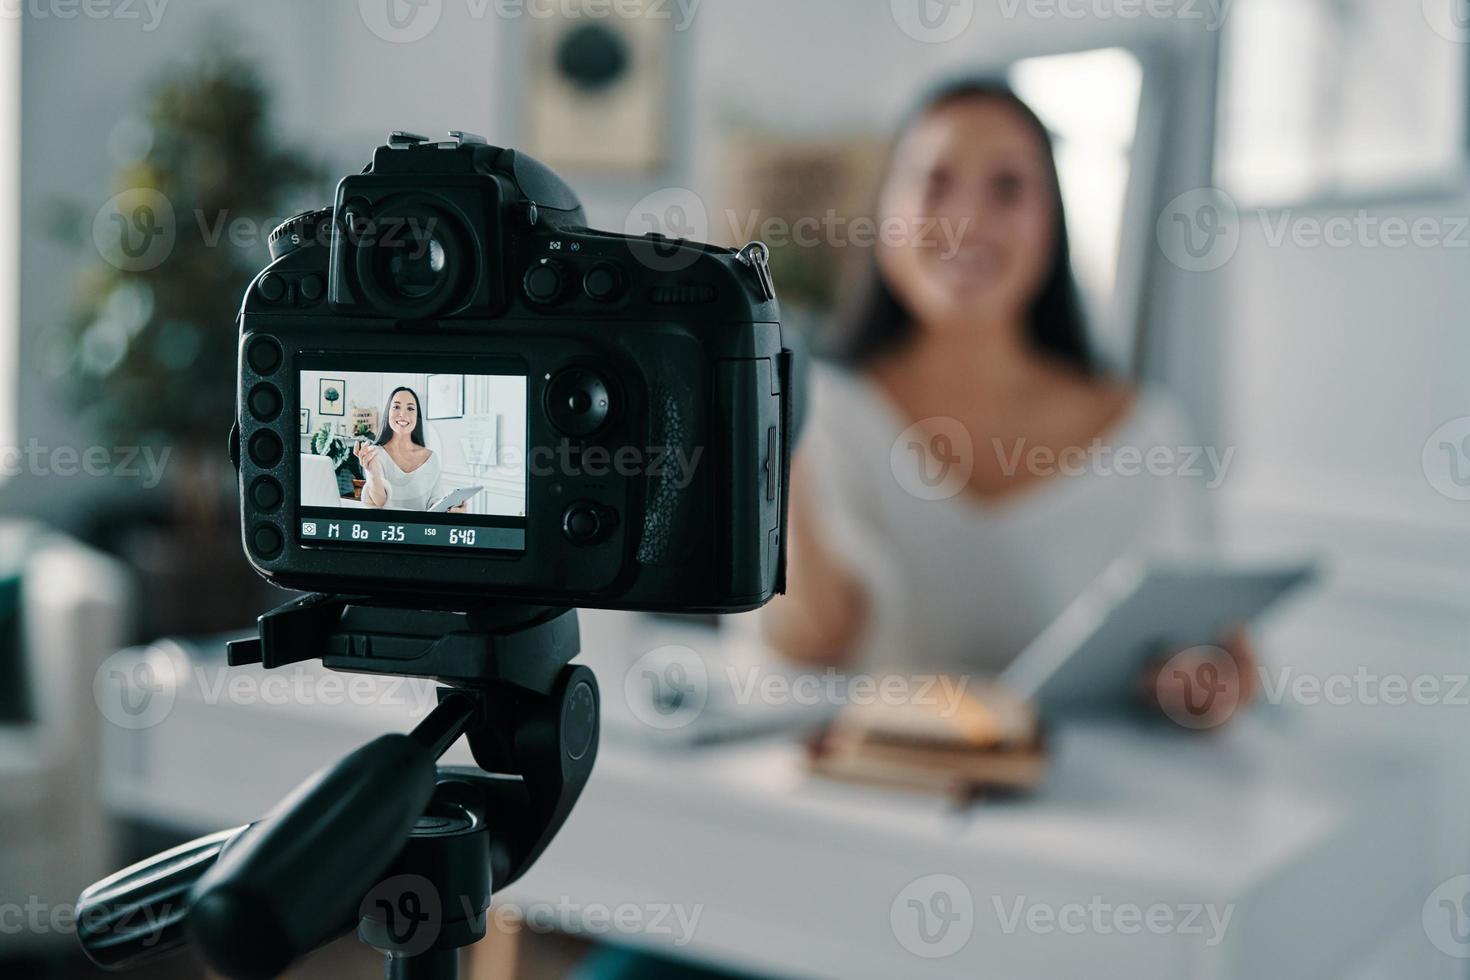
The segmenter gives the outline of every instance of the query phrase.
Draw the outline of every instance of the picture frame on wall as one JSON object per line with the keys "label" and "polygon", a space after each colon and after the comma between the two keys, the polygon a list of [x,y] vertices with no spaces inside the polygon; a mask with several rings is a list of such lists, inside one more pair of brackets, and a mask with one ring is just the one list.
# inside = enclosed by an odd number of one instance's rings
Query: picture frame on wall
{"label": "picture frame on wall", "polygon": [[426,380],[426,406],[425,417],[431,420],[458,419],[464,417],[464,376],[460,374],[429,374]]}
{"label": "picture frame on wall", "polygon": [[667,20],[655,14],[659,0],[627,0],[637,16],[591,19],[580,10],[563,7],[560,15],[531,19],[527,29],[528,74],[523,111],[528,124],[524,148],[557,169],[653,175],[668,163],[670,145],[667,127],[674,35]]}
{"label": "picture frame on wall", "polygon": [[379,433],[379,410],[375,407],[354,406],[351,411],[349,428],[355,437],[361,435],[372,438]]}
{"label": "picture frame on wall", "polygon": [[311,409],[302,407],[299,411],[299,435],[306,436],[311,434]]}
{"label": "picture frame on wall", "polygon": [[345,416],[347,408],[346,387],[345,380],[341,379],[321,378],[319,382],[319,400],[318,413],[323,416]]}

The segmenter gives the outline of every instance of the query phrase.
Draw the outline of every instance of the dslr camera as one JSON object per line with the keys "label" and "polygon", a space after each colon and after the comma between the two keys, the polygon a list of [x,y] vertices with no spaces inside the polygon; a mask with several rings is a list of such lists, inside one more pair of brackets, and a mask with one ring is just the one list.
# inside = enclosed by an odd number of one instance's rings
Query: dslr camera
{"label": "dslr camera", "polygon": [[636,236],[589,229],[578,197],[554,172],[531,157],[457,131],[443,142],[395,132],[362,173],[341,180],[332,207],[290,217],[270,235],[271,263],[250,283],[239,314],[238,407],[231,452],[238,468],[243,546],[258,574],[283,587],[428,608],[469,608],[491,600],[530,604],[694,612],[734,612],[758,607],[783,588],[785,503],[792,435],[792,355],[783,342],[765,247],[758,242],[737,250],[655,235]]}

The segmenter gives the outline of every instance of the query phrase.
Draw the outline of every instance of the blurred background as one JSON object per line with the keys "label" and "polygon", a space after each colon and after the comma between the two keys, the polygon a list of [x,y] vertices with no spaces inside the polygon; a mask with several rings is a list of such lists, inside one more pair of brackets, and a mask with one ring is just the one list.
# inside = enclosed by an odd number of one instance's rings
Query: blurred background
{"label": "blurred background", "polygon": [[[600,768],[563,834],[492,919],[490,937],[466,955],[466,975],[1019,976],[1464,976],[1470,968],[1470,782],[1460,751],[1470,733],[1470,375],[1470,166],[1470,12],[1461,0],[803,0],[341,0],[332,4],[258,0],[17,0],[0,5],[0,894],[0,974],[93,976],[75,944],[75,896],[88,882],[167,845],[256,817],[307,774],[382,730],[405,730],[433,704],[432,689],[411,684],[354,688],[313,668],[225,670],[220,640],[289,596],[258,581],[240,554],[236,490],[224,445],[235,407],[235,312],[280,218],[325,203],[392,130],[477,132],[546,160],[580,192],[593,227],[730,243],[767,239],[786,326],[814,345],[872,259],[857,230],[872,212],[895,132],[926,91],[954,74],[1004,78],[1050,132],[1090,344],[1109,373],[1167,391],[1221,470],[1208,488],[1222,552],[1236,559],[1310,555],[1322,563],[1318,586],[1255,626],[1263,702],[1219,730],[1193,734],[1128,720],[1047,720],[1044,773],[1017,792],[976,798],[835,780],[812,770],[809,732],[855,700],[825,669],[790,667],[741,624],[583,612],[585,657],[600,674],[607,718]],[[304,962],[293,976],[376,976],[375,954],[347,940]],[[189,956],[140,967],[138,976],[203,976]]]}

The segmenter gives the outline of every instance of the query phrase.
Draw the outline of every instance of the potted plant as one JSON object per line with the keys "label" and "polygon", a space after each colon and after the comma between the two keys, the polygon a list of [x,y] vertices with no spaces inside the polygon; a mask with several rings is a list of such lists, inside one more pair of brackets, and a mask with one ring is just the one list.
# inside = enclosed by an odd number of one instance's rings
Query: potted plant
{"label": "potted plant", "polygon": [[[322,424],[312,436],[311,447],[314,454],[328,457],[332,461],[336,475],[339,491],[342,496],[358,497],[365,477],[348,441],[332,430],[332,424],[328,422]],[[357,435],[368,434],[359,431]]]}
{"label": "potted plant", "polygon": [[99,258],[78,278],[72,315],[45,333],[38,346],[40,372],[52,381],[84,428],[114,445],[168,447],[171,466],[159,488],[98,514],[93,538],[134,565],[143,579],[145,628],[158,632],[198,632],[238,627],[258,613],[264,594],[241,554],[235,479],[222,448],[235,414],[236,313],[245,288],[268,260],[266,236],[277,221],[317,195],[301,195],[317,181],[318,167],[281,141],[270,119],[267,85],[253,63],[216,41],[197,61],[165,71],[150,88],[139,113],[120,124],[131,161],[120,168],[101,212],[95,201],[57,205],[53,226]]}

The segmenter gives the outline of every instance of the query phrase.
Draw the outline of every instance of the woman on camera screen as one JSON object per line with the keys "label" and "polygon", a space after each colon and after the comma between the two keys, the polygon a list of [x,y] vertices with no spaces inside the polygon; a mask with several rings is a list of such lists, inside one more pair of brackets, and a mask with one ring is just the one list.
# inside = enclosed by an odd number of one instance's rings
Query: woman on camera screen
{"label": "woman on camera screen", "polygon": [[[400,386],[391,392],[384,410],[382,428],[375,442],[358,443],[353,450],[366,476],[361,498],[367,507],[422,511],[428,510],[435,496],[442,472],[442,462],[437,454],[426,447],[418,395],[411,388]],[[465,512],[466,504],[447,508],[452,512]]]}
{"label": "woman on camera screen", "polygon": [[[837,320],[825,346],[831,362],[814,367],[808,423],[795,459],[791,501],[789,590],[761,615],[766,639],[790,658],[806,663],[870,670],[932,669],[991,673],[1002,669],[1115,559],[1125,553],[1184,553],[1208,547],[1213,536],[1203,482],[1150,468],[1125,474],[1119,453],[1184,452],[1195,442],[1181,412],[1165,394],[1104,373],[1091,352],[1070,265],[1067,229],[1049,135],[1038,117],[1004,85],[968,80],[948,86],[926,101],[899,134],[878,196],[877,223],[907,231],[882,237],[853,315]],[[1236,704],[1249,698],[1254,661],[1242,636],[1223,641],[1239,668]],[[1178,695],[1148,676],[1140,679],[1162,699]]]}

